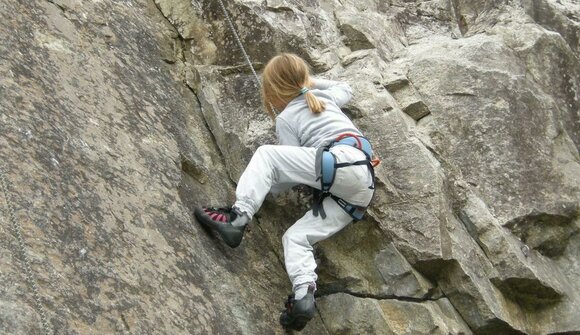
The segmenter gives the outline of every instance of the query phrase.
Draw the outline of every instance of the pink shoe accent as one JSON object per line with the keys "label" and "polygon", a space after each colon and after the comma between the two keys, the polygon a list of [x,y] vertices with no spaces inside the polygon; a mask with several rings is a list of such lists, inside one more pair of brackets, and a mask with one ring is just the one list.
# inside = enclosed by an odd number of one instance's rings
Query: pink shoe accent
{"label": "pink shoe accent", "polygon": [[210,217],[211,220],[223,223],[228,223],[228,216],[220,211],[223,211],[221,210],[216,210],[212,208],[205,207],[201,207],[206,215]]}

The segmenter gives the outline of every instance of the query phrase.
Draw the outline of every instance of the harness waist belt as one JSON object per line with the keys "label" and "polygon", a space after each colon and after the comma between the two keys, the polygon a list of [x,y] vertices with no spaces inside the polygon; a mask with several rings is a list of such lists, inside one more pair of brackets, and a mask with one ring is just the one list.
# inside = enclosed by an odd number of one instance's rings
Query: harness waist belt
{"label": "harness waist belt", "polygon": [[[333,146],[341,144],[355,147],[363,152],[368,156],[366,157],[370,159],[373,155],[372,147],[370,143],[366,138],[362,137],[358,137],[358,141],[356,137],[346,137],[337,142],[335,142],[331,145]],[[362,144],[362,148],[358,147],[359,143]]]}
{"label": "harness waist belt", "polygon": [[[363,215],[366,210],[366,207],[355,206],[340,198],[330,193],[330,189],[334,181],[336,173],[336,169],[356,165],[367,165],[371,172],[373,181],[369,189],[374,189],[374,169],[371,162],[372,152],[372,148],[370,143],[366,138],[358,136],[348,136],[340,139],[318,149],[316,155],[315,170],[316,168],[317,178],[321,183],[321,190],[314,190],[313,213],[316,217],[319,213],[324,219],[326,216],[322,203],[325,197],[331,196],[338,204],[342,208],[357,221],[362,219]],[[336,157],[328,150],[335,145],[347,145],[352,146],[362,151],[366,157],[364,161],[337,163]]]}

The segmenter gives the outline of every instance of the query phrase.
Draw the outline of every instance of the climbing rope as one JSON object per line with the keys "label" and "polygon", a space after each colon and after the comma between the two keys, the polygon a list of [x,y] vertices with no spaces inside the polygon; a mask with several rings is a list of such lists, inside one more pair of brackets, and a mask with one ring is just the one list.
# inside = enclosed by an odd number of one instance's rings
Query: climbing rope
{"label": "climbing rope", "polygon": [[[238,46],[242,53],[246,62],[250,68],[259,88],[262,86],[261,81],[254,68],[251,61],[249,56],[246,51],[234,25],[232,20],[222,0],[218,0],[220,6],[230,29]],[[200,4],[192,0],[192,5],[197,8],[203,13],[203,10]],[[278,112],[276,108],[270,103],[270,107],[275,116]]]}
{"label": "climbing rope", "polygon": [[11,230],[16,239],[17,243],[18,251],[22,260],[26,282],[27,282],[31,289],[35,304],[35,308],[40,316],[45,335],[53,335],[52,329],[48,321],[47,316],[42,304],[37,284],[32,272],[30,262],[26,252],[26,246],[21,231],[21,226],[16,219],[15,210],[8,192],[8,183],[3,172],[0,168],[0,183],[5,199],[8,210]]}
{"label": "climbing rope", "polygon": [[255,70],[245,49],[237,32],[222,0],[218,0],[218,1],[230,28],[239,47],[254,76],[257,82],[259,87],[261,87],[261,82]]}

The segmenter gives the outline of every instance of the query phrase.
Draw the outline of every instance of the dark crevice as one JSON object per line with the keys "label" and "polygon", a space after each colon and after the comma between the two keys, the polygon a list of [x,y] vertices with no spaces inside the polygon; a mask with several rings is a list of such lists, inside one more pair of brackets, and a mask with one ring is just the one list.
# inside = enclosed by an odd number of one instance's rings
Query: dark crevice
{"label": "dark crevice", "polygon": [[466,92],[451,92],[444,95],[449,96],[463,96],[474,97],[478,95],[472,93]]}
{"label": "dark crevice", "polygon": [[477,334],[476,329],[477,328],[473,328],[471,324],[467,321],[470,317],[470,316],[465,310],[459,309],[455,306],[451,300],[447,297],[443,289],[441,289],[441,290],[443,297],[447,299],[449,303],[452,307],[456,314],[473,333],[473,334]]}
{"label": "dark crevice", "polygon": [[[171,27],[173,27],[178,36],[179,39],[181,40],[185,40],[185,38],[181,35],[179,31],[171,21],[164,13],[160,7],[155,0],[151,0],[154,5],[157,9],[161,15],[167,22]],[[47,0],[49,1],[51,0]]]}
{"label": "dark crevice", "polygon": [[[271,251],[273,252],[282,268],[285,268],[285,266],[283,258],[276,250],[276,248],[271,244],[269,239],[266,238],[266,240],[268,244]],[[261,235],[267,236],[267,235],[263,230],[261,227],[261,224],[258,218],[256,217],[254,217],[254,221],[255,219],[257,223],[256,228],[263,234]]]}
{"label": "dark crevice", "polygon": [[466,229],[468,233],[474,240],[483,252],[487,259],[491,260],[492,259],[489,254],[485,246],[479,238],[478,234],[477,229],[474,224],[469,217],[463,210],[459,210],[456,216]]}
{"label": "dark crevice", "polygon": [[[208,131],[211,137],[211,138],[217,149],[217,153],[218,153],[221,161],[223,162],[224,166],[227,166],[225,156],[215,137],[203,112],[203,107],[202,103],[194,89],[190,87],[190,86],[186,84],[185,86],[190,90],[195,97],[198,104],[198,106],[202,112],[201,113],[203,119],[204,125]],[[228,177],[231,182],[235,185],[237,184],[235,180],[234,181],[228,172]]]}
{"label": "dark crevice", "polygon": [[459,4],[458,0],[452,0],[452,13],[455,17],[456,23],[463,37],[464,37],[468,30],[468,26],[464,15],[460,14],[460,7],[459,9],[460,4]]}
{"label": "dark crevice", "polygon": [[[165,15],[160,7],[155,0],[151,0],[151,1],[161,16],[167,23],[167,24],[173,28],[173,30],[177,36],[177,38],[172,38],[174,41],[174,43],[180,43],[180,50],[181,52],[180,59],[183,63],[185,60],[184,43],[188,40],[184,38],[179,31],[167,16],[165,16]],[[161,59],[165,62],[169,64],[175,64],[178,60],[173,61],[166,59]],[[174,44],[174,48],[175,48],[175,44]]]}
{"label": "dark crevice", "polygon": [[[220,75],[225,76],[242,74],[243,75],[253,75],[252,69],[246,64],[241,65],[225,66],[216,66],[218,65],[213,66],[217,71]],[[258,72],[264,67],[264,63],[256,63],[252,62],[252,67]]]}
{"label": "dark crevice", "polygon": [[126,331],[130,331],[131,330],[129,325],[123,313],[120,314],[120,315],[122,323],[123,323],[123,327],[124,326]]}
{"label": "dark crevice", "polygon": [[66,13],[66,8],[63,6],[55,2],[53,1],[55,0],[48,0],[46,1],[54,5],[60,9],[63,13]]}
{"label": "dark crevice", "polygon": [[[186,59],[185,54],[185,45],[186,41],[182,37],[178,35],[177,38],[173,39],[174,42],[173,47],[173,55],[176,57],[175,61],[174,59],[170,59],[164,58],[162,59],[165,63],[173,65],[174,64],[180,62],[178,61],[185,62]],[[179,48],[180,53],[178,56],[175,51],[178,46]]]}
{"label": "dark crevice", "polygon": [[392,295],[381,295],[369,294],[347,291],[349,290],[340,290],[332,291],[328,290],[323,292],[317,291],[316,297],[319,298],[336,294],[341,293],[350,295],[359,298],[379,300],[394,300],[406,302],[411,302],[418,303],[430,301],[437,301],[446,297],[443,296],[439,298],[422,297],[424,298],[407,297]]}
{"label": "dark crevice", "polygon": [[321,320],[321,322],[323,326],[326,331],[327,334],[331,334],[331,332],[329,330],[322,313],[316,304],[315,307],[319,316]]}
{"label": "dark crevice", "polygon": [[467,321],[467,320],[461,312],[456,307],[446,295],[444,291],[438,285],[437,288],[439,288],[441,296],[439,299],[446,299],[449,304],[455,312],[457,317],[462,321],[463,321],[464,325],[474,333],[475,333],[475,331]]}

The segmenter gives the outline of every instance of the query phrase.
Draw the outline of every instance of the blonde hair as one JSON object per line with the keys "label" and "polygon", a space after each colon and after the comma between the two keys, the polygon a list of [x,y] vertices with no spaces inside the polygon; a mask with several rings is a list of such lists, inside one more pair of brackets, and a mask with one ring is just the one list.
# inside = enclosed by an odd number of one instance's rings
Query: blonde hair
{"label": "blonde hair", "polygon": [[275,115],[273,108],[278,105],[286,105],[293,99],[303,93],[309,108],[314,113],[321,113],[325,108],[325,104],[321,101],[311,92],[303,88],[312,89],[312,83],[310,77],[310,70],[306,62],[295,54],[283,53],[271,59],[264,68],[262,75],[262,98],[264,106],[269,115],[274,119]]}

